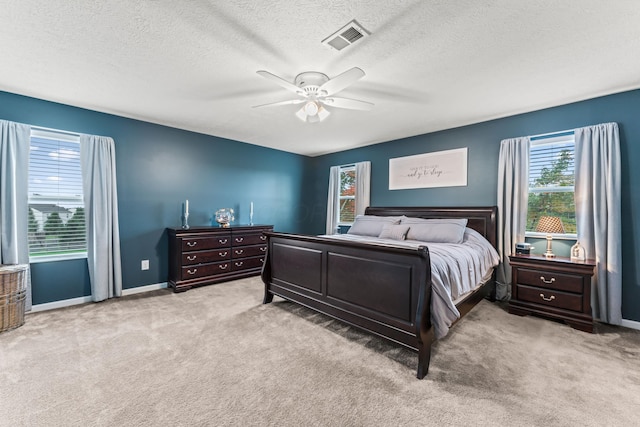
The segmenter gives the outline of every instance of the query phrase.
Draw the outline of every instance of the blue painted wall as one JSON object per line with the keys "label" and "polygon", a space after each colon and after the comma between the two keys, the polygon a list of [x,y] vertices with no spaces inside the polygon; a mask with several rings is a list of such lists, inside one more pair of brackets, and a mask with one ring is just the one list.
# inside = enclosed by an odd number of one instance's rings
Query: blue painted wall
{"label": "blue painted wall", "polygon": [[[213,211],[222,207],[234,207],[237,223],[249,223],[249,202],[254,201],[254,224],[274,224],[276,231],[299,232],[307,211],[301,202],[309,158],[284,152],[153,124],[8,93],[0,91],[0,118],[45,127],[113,137],[116,144],[116,160],[118,187],[120,231],[124,289],[167,281],[168,244],[166,227],[179,227],[183,201],[190,199],[190,225],[210,225]],[[86,259],[60,262],[32,264],[33,303],[37,304],[91,295]],[[150,259],[150,269],[142,272],[140,265],[142,259]]]}
{"label": "blue painted wall", "polygon": [[[309,158],[241,143],[7,93],[0,91],[0,118],[42,126],[114,137],[116,147],[124,287],[129,288],[167,281],[167,246],[166,227],[179,225],[182,201],[190,199],[191,225],[208,224],[214,210],[221,207],[236,208],[238,222],[247,223],[249,201],[255,202],[255,222],[274,224],[277,230],[315,234],[324,232],[329,166],[368,160],[372,162],[372,206],[459,205],[496,205],[497,167],[500,140],[511,137],[546,133],[611,121],[618,122],[621,131],[622,179],[623,317],[640,322],[640,272],[637,246],[640,240],[640,194],[634,187],[640,185],[640,168],[631,167],[640,160],[640,91],[636,90],[618,94],[439,132],[417,136],[314,158]],[[469,148],[468,187],[388,191],[388,158],[456,148]],[[58,263],[33,264],[34,304],[89,295],[89,283],[85,260],[75,260]],[[150,271],[140,271],[141,259],[150,259]],[[558,242],[554,246],[559,254],[571,245]]]}
{"label": "blue painted wall", "polygon": [[[622,220],[623,278],[623,318],[640,322],[640,260],[639,256],[640,232],[640,168],[636,166],[640,161],[640,89],[585,101],[439,132],[431,133],[332,154],[312,159],[311,169],[316,177],[307,206],[313,206],[315,212],[325,212],[329,166],[368,160],[372,162],[371,204],[375,206],[416,206],[421,205],[444,206],[474,206],[495,205],[497,201],[497,178],[499,147],[501,139],[559,131],[608,122],[618,122],[621,134]],[[464,187],[400,190],[388,190],[388,163],[391,158],[457,148],[468,147],[468,185]],[[305,222],[305,230],[311,234],[324,233],[324,222],[314,221]],[[566,253],[573,242],[555,241],[554,246],[557,253]],[[536,247],[544,247],[544,243],[536,241]]]}

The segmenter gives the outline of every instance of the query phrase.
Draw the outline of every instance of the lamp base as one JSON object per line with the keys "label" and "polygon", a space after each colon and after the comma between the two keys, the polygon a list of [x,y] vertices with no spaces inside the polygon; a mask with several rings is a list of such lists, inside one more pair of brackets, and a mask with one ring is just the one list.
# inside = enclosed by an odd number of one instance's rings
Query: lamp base
{"label": "lamp base", "polygon": [[545,257],[550,258],[557,256],[552,252],[552,237],[551,235],[547,235],[546,238],[547,242],[546,251],[544,255]]}

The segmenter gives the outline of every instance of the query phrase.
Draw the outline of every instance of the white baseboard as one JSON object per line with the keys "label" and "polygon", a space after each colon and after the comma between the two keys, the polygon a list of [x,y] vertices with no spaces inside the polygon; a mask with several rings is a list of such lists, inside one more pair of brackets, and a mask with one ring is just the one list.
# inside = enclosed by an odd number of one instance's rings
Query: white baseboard
{"label": "white baseboard", "polygon": [[37,312],[45,311],[49,310],[62,308],[77,305],[84,304],[92,301],[92,296],[84,296],[86,297],[81,297],[64,300],[57,301],[46,303],[41,304],[33,305],[31,309],[27,314]]}
{"label": "white baseboard", "polygon": [[[84,296],[86,297],[81,297],[58,301],[34,305],[32,306],[31,311],[26,314],[31,313],[44,311],[88,303],[92,301],[92,296]],[[144,292],[152,291],[167,288],[168,286],[167,282],[164,282],[155,284],[132,288],[122,290],[122,296],[126,296]]]}
{"label": "white baseboard", "polygon": [[636,321],[627,320],[622,318],[621,325],[622,326],[633,329],[640,330],[640,322]]}
{"label": "white baseboard", "polygon": [[127,289],[123,289],[122,296],[126,296],[139,293],[152,291],[162,289],[168,288],[168,284],[169,283],[165,282],[149,285],[131,288]]}

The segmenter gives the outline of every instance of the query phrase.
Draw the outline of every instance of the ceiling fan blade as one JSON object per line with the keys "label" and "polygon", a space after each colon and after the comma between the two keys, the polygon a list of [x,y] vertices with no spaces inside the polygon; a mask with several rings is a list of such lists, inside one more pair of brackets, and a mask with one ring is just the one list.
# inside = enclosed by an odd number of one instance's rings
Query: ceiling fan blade
{"label": "ceiling fan blade", "polygon": [[331,95],[338,92],[342,90],[365,75],[364,71],[357,67],[354,67],[331,79],[325,83],[320,86],[319,91],[322,95],[326,91],[326,96]]}
{"label": "ceiling fan blade", "polygon": [[344,98],[332,97],[327,98],[323,98],[319,99],[320,102],[328,106],[333,107],[349,109],[369,111],[373,108],[374,104],[364,101],[352,99]]}
{"label": "ceiling fan blade", "polygon": [[257,74],[279,85],[284,88],[293,92],[299,95],[303,95],[304,97],[304,92],[297,86],[267,71],[259,70]]}
{"label": "ceiling fan blade", "polygon": [[297,99],[293,100],[289,100],[277,102],[258,105],[251,107],[254,108],[269,107],[287,105],[293,105],[303,103],[307,100],[304,99]]}

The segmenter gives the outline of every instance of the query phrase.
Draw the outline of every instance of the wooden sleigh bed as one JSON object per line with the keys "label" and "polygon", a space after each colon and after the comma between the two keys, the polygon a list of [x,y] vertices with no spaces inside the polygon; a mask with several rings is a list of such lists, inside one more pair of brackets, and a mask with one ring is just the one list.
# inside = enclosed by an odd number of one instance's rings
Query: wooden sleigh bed
{"label": "wooden sleigh bed", "polygon": [[[422,379],[428,372],[434,330],[431,319],[431,306],[432,288],[430,255],[427,247],[409,248],[389,247],[336,240],[327,237],[265,232],[268,239],[267,255],[262,272],[262,279],[265,285],[264,304],[270,303],[275,295],[300,304],[405,346],[418,352],[417,378]],[[369,207],[364,214],[380,216],[408,216],[428,219],[437,218],[467,218],[467,227],[477,230],[496,248],[496,207],[406,207]],[[485,297],[495,298],[495,273],[491,279],[456,304],[462,317]]]}

